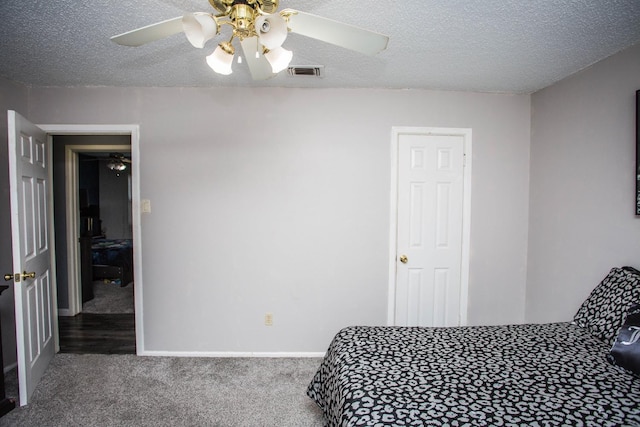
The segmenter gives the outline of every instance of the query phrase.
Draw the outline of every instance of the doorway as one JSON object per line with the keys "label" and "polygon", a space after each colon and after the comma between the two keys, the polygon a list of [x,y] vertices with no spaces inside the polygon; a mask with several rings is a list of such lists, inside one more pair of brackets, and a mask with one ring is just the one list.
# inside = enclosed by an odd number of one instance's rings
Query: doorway
{"label": "doorway", "polygon": [[[57,191],[65,195],[65,200],[55,202],[56,218],[64,217],[65,229],[56,231],[56,263],[62,265],[61,269],[71,274],[66,275],[64,286],[59,286],[58,292],[60,320],[76,319],[82,308],[82,292],[79,288],[82,281],[80,276],[81,254],[79,241],[81,229],[80,196],[77,190],[79,157],[84,150],[91,157],[105,156],[97,153],[116,153],[127,154],[125,163],[130,167],[131,174],[125,178],[130,181],[127,197],[131,204],[128,215],[131,226],[132,258],[133,269],[131,281],[123,277],[119,281],[128,280],[126,284],[133,292],[133,313],[129,314],[126,328],[113,320],[105,322],[115,329],[130,329],[130,339],[132,343],[126,352],[140,354],[143,350],[142,285],[141,265],[140,218],[139,202],[140,198],[139,185],[139,129],[137,125],[39,125],[47,133],[53,150],[63,150],[61,165],[53,179],[64,185],[64,191]],[[124,142],[105,142],[99,147],[92,147],[97,144],[93,138],[110,136],[124,138]],[[54,139],[65,136],[82,137],[82,142],[75,142],[65,145],[54,143]],[[113,332],[105,330],[99,335],[114,338]],[[118,286],[118,277],[113,277],[108,283]],[[74,194],[78,196],[67,199],[65,194]],[[66,223],[77,225],[74,227],[66,227]],[[94,222],[92,229],[99,229]],[[90,322],[94,326],[101,326],[95,322]],[[74,143],[83,147],[74,147]],[[109,277],[102,277],[103,282]],[[104,352],[120,352],[112,350]]]}
{"label": "doorway", "polygon": [[[28,214],[30,234],[21,232],[25,227],[12,224],[12,245],[14,253],[14,271],[25,271],[20,278],[20,285],[15,287],[23,294],[21,299],[16,292],[16,335],[18,359],[18,375],[21,405],[26,405],[42,374],[53,357],[53,352],[47,354],[46,349],[59,351],[58,304],[57,276],[55,266],[57,258],[65,256],[65,251],[56,254],[53,213],[55,192],[53,188],[53,135],[128,135],[130,139],[132,179],[131,191],[134,264],[141,266],[139,200],[139,125],[36,125],[14,111],[8,110],[10,187],[12,211],[15,206],[19,218],[24,217],[23,213],[32,207],[35,215]],[[135,339],[137,354],[143,353],[142,276],[138,268],[134,273],[135,283]],[[35,267],[28,265],[23,255],[33,258],[31,248],[37,247],[38,253],[51,252],[45,265]],[[45,175],[35,178],[30,176],[29,168],[26,172],[20,168],[25,163],[30,167],[36,163],[39,169],[45,170]],[[29,196],[32,201],[39,201],[26,206],[19,198],[25,191],[38,192],[39,198]],[[61,238],[57,241],[72,242],[69,248],[77,248],[78,240]],[[24,235],[29,239],[28,252],[21,250]],[[70,236],[79,234],[75,227],[70,227]],[[64,209],[66,203],[58,203],[58,208]],[[72,262],[74,258],[66,256],[68,262]],[[65,284],[67,291],[74,288]],[[25,303],[24,292],[29,293]]]}
{"label": "doorway", "polygon": [[53,137],[54,211],[56,234],[68,239],[57,239],[56,264],[60,314],[59,321],[60,352],[72,353],[135,354],[135,338],[131,195],[131,152],[130,135],[58,135]]}

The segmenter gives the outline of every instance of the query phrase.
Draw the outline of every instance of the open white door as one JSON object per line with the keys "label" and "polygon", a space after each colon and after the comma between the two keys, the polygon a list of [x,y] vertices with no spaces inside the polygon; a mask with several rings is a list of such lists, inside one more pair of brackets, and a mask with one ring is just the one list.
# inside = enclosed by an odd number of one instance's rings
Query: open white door
{"label": "open white door", "polygon": [[57,318],[56,314],[55,275],[52,269],[52,218],[50,170],[50,159],[45,132],[15,112],[8,110],[8,127],[10,188],[13,268],[14,268],[16,329],[20,406],[26,405],[56,351]]}

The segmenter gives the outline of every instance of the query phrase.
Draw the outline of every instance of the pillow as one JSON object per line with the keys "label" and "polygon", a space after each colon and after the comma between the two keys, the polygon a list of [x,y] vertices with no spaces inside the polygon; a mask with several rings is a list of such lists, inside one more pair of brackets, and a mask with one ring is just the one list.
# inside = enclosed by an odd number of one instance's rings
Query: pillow
{"label": "pillow", "polygon": [[616,267],[611,270],[583,303],[574,317],[574,321],[577,325],[586,329],[594,336],[612,346],[617,336],[619,330],[631,305],[640,300],[640,276],[631,271]]}
{"label": "pillow", "polygon": [[633,267],[629,266],[625,266],[621,268],[624,270],[640,276],[640,271],[638,270]]}
{"label": "pillow", "polygon": [[608,356],[608,360],[613,364],[622,367],[640,376],[640,304],[634,304],[629,310],[625,321],[621,328],[613,346]]}

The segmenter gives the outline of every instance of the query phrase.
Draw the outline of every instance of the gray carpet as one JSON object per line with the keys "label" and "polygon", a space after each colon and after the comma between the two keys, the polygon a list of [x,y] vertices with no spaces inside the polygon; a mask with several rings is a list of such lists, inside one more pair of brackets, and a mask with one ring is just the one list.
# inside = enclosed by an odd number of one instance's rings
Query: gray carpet
{"label": "gray carpet", "polygon": [[[132,355],[91,355],[57,354],[37,388],[29,405],[15,409],[0,419],[0,426],[255,426],[299,427],[323,425],[321,411],[306,395],[306,388],[320,363],[318,358],[186,358],[164,357],[140,357]],[[6,375],[8,397],[17,396],[15,370]]]}
{"label": "gray carpet", "polygon": [[83,304],[82,313],[111,314],[134,313],[134,284],[130,283],[124,287],[115,284],[102,281],[93,281],[94,298]]}

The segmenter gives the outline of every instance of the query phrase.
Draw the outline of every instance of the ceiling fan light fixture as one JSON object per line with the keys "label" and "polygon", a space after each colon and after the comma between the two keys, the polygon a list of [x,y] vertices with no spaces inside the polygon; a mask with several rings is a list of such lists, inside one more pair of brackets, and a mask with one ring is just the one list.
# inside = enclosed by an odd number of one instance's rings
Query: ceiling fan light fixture
{"label": "ceiling fan light fixture", "polygon": [[223,42],[225,43],[220,43],[213,53],[206,57],[207,64],[217,73],[224,75],[228,75],[232,73],[232,64],[235,52],[234,48],[230,42]]}
{"label": "ceiling fan light fixture", "polygon": [[262,15],[255,19],[255,30],[261,44],[266,48],[271,50],[281,46],[286,39],[288,32],[286,20],[278,14],[271,15]]}
{"label": "ceiling fan light fixture", "polygon": [[292,59],[293,55],[292,51],[290,51],[281,47],[278,47],[272,50],[266,50],[264,55],[270,64],[272,68],[273,73],[278,73],[283,70],[287,68]]}
{"label": "ceiling fan light fixture", "polygon": [[218,23],[212,15],[204,13],[185,14],[182,19],[183,30],[187,38],[192,45],[197,48],[203,48],[206,42],[216,36],[218,32]]}
{"label": "ceiling fan light fixture", "polygon": [[118,159],[112,159],[107,162],[107,168],[113,171],[120,172],[125,170],[126,168],[126,164],[120,160]]}

